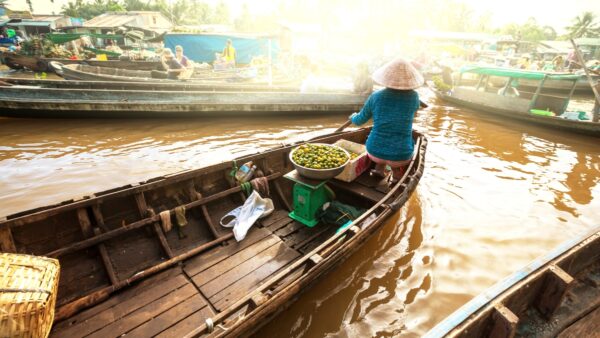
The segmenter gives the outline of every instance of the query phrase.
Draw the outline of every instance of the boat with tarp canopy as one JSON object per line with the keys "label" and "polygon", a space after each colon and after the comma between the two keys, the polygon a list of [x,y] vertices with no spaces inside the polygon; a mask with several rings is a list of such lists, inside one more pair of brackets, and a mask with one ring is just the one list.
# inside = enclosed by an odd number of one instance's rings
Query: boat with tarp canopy
{"label": "boat with tarp canopy", "polygon": [[[580,74],[547,72],[524,70],[508,68],[469,66],[465,66],[460,69],[460,73],[467,73],[499,77],[510,77],[519,80],[518,87],[527,90],[535,90],[538,86],[540,80],[545,79],[544,90],[548,92],[559,93],[567,93],[571,91],[572,83],[569,81],[576,80],[574,92],[581,94],[594,94],[586,78]],[[600,79],[600,76],[594,76],[595,80]],[[497,79],[492,81],[499,83]]]}
{"label": "boat with tarp canopy", "polygon": [[[487,113],[553,128],[600,137],[600,124],[596,113],[591,120],[585,111],[576,118],[573,118],[573,114],[565,114],[576,86],[582,76],[574,74],[549,73],[496,67],[488,67],[466,66],[461,69],[457,80],[453,85],[443,89],[439,88],[433,90],[437,97],[447,102],[473,109],[480,114]],[[567,84],[570,88],[567,94],[562,95],[546,90],[545,83],[549,81],[559,81]],[[529,91],[520,87],[520,83],[525,80],[537,82],[535,91]],[[464,85],[462,79],[467,74],[475,75],[475,81],[469,80],[468,85]]]}

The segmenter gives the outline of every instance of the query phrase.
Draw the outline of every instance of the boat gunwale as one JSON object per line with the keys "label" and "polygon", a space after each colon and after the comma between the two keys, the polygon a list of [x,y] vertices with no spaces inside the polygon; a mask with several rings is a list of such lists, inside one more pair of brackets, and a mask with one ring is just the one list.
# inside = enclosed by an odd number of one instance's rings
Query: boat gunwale
{"label": "boat gunwale", "polygon": [[[144,181],[131,183],[121,186],[73,198],[57,203],[30,209],[7,215],[0,215],[0,230],[15,226],[19,226],[47,218],[67,210],[90,206],[94,205],[108,198],[114,198],[147,191],[175,183],[179,183],[205,173],[227,169],[231,167],[233,161],[247,161],[256,159],[273,153],[285,151],[303,143],[317,141],[339,135],[346,135],[362,133],[367,133],[371,130],[370,126],[349,131],[337,132],[316,136],[308,140],[302,140],[289,143],[284,143],[279,146],[275,146],[264,150],[193,169],[188,169],[150,178]],[[29,218],[35,218],[29,222]]]}
{"label": "boat gunwale", "polygon": [[[368,95],[345,92],[315,92],[303,93],[299,91],[282,92],[274,91],[255,91],[247,90],[241,93],[224,90],[188,90],[184,91],[176,90],[162,90],[158,91],[154,90],[128,89],[99,89],[77,88],[69,88],[25,87],[2,87],[2,90],[15,91],[23,91],[62,92],[95,92],[102,93],[107,92],[123,94],[152,93],[180,94],[184,95],[189,94],[211,94],[209,95],[221,94],[229,96],[238,96],[243,97],[252,94],[263,95],[263,96],[275,94],[278,96],[285,95],[301,97],[308,97],[312,96],[317,97],[328,97],[333,95],[334,93],[336,97],[361,97],[366,98]],[[100,81],[87,81],[90,82],[102,82]]]}

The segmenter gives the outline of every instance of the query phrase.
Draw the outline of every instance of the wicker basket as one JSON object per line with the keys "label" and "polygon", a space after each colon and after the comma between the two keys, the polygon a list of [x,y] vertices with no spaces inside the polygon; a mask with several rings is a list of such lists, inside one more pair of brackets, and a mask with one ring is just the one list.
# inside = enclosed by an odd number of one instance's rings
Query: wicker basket
{"label": "wicker basket", "polygon": [[54,319],[54,310],[57,293],[60,267],[58,260],[48,258],[18,254],[0,253],[0,337],[30,337],[35,338],[48,336]]}

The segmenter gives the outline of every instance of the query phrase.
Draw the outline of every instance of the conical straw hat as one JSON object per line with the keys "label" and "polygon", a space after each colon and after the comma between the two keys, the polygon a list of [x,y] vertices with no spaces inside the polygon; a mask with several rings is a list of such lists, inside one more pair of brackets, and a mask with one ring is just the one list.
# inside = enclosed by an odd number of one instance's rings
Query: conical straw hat
{"label": "conical straw hat", "polygon": [[375,71],[372,76],[372,79],[377,83],[386,87],[394,89],[405,90],[415,89],[418,88],[424,84],[424,78],[416,68],[409,62],[402,58],[398,58],[389,62]]}

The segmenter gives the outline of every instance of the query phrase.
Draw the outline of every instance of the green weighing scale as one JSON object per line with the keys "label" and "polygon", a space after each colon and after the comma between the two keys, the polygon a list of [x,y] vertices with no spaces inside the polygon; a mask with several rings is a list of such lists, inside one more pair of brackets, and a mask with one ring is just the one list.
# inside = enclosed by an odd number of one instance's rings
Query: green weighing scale
{"label": "green weighing scale", "polygon": [[318,180],[306,178],[299,175],[296,169],[283,176],[294,182],[293,193],[293,211],[289,213],[289,217],[309,227],[314,227],[319,221],[316,216],[324,204],[334,199],[334,194],[332,190],[326,186],[327,180]]}

